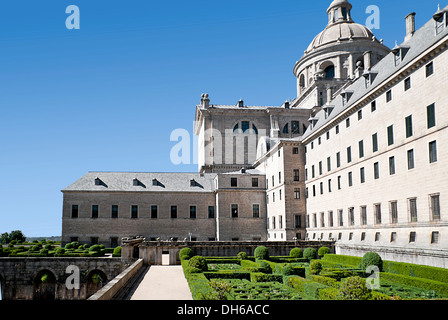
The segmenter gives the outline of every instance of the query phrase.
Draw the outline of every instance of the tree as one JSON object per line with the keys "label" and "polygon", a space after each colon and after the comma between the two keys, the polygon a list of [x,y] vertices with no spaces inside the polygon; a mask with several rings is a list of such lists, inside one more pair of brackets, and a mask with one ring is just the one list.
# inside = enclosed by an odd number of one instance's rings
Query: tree
{"label": "tree", "polygon": [[6,244],[10,242],[10,237],[8,233],[7,232],[2,234],[1,233],[0,240],[0,244]]}
{"label": "tree", "polygon": [[19,243],[23,242],[27,239],[26,238],[23,233],[23,232],[19,230],[14,230],[16,231],[12,231],[9,236],[10,236],[10,241],[16,240]]}
{"label": "tree", "polygon": [[365,280],[360,277],[356,276],[357,277],[351,277],[347,278],[341,283],[340,288],[339,295],[339,299],[344,300],[369,300],[371,297],[371,291],[367,288]]}

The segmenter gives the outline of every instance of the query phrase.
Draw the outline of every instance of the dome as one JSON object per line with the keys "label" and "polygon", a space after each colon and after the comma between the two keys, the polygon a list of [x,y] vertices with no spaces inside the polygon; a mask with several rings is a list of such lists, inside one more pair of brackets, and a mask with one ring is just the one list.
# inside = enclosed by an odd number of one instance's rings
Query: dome
{"label": "dome", "polygon": [[[368,39],[372,39],[374,36],[373,32],[368,28],[362,25],[355,23],[350,23],[347,22],[343,23],[332,24],[328,26],[322,32],[318,34],[307,48],[306,53],[308,53],[313,50],[317,48],[328,44],[337,42],[339,40],[349,40]],[[343,1],[341,0],[334,0],[337,1]]]}

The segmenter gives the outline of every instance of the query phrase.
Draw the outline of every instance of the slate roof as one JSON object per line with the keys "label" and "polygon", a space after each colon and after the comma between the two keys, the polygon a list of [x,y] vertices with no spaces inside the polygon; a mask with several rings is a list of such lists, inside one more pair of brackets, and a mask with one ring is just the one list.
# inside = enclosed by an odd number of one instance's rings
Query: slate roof
{"label": "slate roof", "polygon": [[[448,35],[448,29],[446,26],[440,34],[435,35],[435,27],[434,20],[431,18],[427,23],[415,32],[412,38],[402,43],[399,47],[407,50],[405,57],[399,65],[395,67],[394,58],[394,53],[390,53],[375,65],[371,69],[370,73],[376,73],[376,76],[372,84],[367,89],[365,83],[365,78],[362,76],[344,89],[353,93],[347,104],[343,107],[343,99],[340,95],[328,104],[335,107],[329,116],[326,120],[324,110],[319,111],[315,117],[319,121],[311,128],[311,125],[303,136],[303,141],[330,122],[344,111],[351,108],[357,101],[369,93],[380,87],[385,80],[407,66],[410,62],[427,49],[440,40]],[[448,5],[443,10],[448,10]]]}
{"label": "slate roof", "polygon": [[[155,192],[196,192],[201,193],[215,191],[214,180],[217,174],[183,173],[143,173],[121,172],[89,172],[78,180],[63,190],[62,192]],[[98,184],[94,183],[97,178],[99,178]],[[156,179],[155,185],[153,185],[153,179]],[[137,179],[136,184],[134,186],[134,179]],[[191,182],[194,179],[194,183]]]}

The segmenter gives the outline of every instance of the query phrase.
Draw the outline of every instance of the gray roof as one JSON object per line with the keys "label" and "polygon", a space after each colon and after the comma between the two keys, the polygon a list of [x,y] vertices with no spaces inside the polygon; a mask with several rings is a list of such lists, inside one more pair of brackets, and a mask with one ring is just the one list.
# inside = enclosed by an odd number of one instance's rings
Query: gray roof
{"label": "gray roof", "polygon": [[[334,108],[329,117],[325,120],[325,114],[324,110],[319,111],[315,116],[318,120],[312,129],[310,126],[303,136],[303,141],[311,136],[317,131],[322,128],[343,112],[352,107],[359,100],[382,85],[385,80],[407,66],[410,62],[427,49],[440,40],[448,35],[448,28],[444,28],[443,32],[435,36],[435,29],[434,20],[430,19],[425,25],[415,32],[412,38],[402,43],[399,47],[407,50],[405,57],[399,65],[395,67],[394,56],[392,52],[385,57],[371,68],[370,72],[376,74],[374,81],[367,89],[364,77],[362,76],[344,89],[353,93],[347,104],[344,107],[342,96],[338,96],[330,103]],[[443,9],[448,11],[448,6]]]}
{"label": "gray roof", "polygon": [[[99,192],[197,192],[201,193],[206,192],[212,192],[215,190],[213,181],[217,174],[183,173],[143,173],[121,172],[90,172],[66,188],[61,192],[79,192],[83,191],[90,192],[94,191]],[[137,179],[136,184],[134,186],[134,179]],[[153,179],[156,179],[155,184],[153,186]],[[94,181],[98,178],[98,185]],[[193,179],[195,182],[191,182]]]}

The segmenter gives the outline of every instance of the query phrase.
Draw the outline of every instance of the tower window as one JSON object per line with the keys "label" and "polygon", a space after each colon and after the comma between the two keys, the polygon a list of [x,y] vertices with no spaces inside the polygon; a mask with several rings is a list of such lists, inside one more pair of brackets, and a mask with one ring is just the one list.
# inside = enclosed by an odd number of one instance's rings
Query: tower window
{"label": "tower window", "polygon": [[325,78],[328,79],[333,79],[335,76],[335,68],[332,64],[331,66],[329,66],[324,70],[325,74]]}

